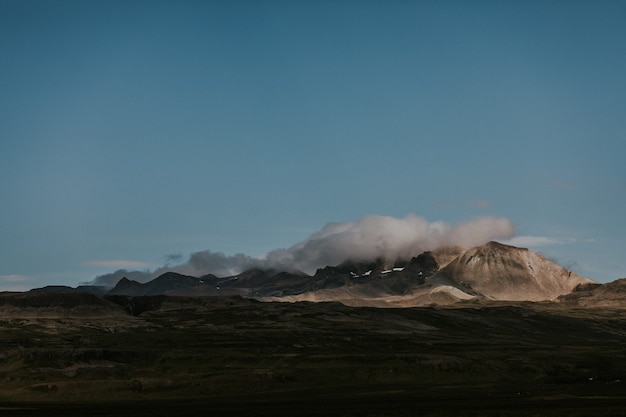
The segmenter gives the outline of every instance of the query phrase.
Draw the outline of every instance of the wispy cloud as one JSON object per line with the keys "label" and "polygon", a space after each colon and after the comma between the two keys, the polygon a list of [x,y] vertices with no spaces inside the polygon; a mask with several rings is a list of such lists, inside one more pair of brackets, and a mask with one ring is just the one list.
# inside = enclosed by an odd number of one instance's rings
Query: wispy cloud
{"label": "wispy cloud", "polygon": [[30,281],[33,279],[31,278],[26,276],[20,275],[3,275],[5,276],[0,276],[0,283],[8,283],[25,282]]}
{"label": "wispy cloud", "polygon": [[571,238],[563,239],[559,239],[543,236],[517,236],[507,240],[502,240],[501,243],[514,246],[521,247],[540,247],[554,245],[558,245],[575,243],[577,239]]}
{"label": "wispy cloud", "polygon": [[467,206],[471,208],[487,208],[491,207],[491,202],[487,200],[481,199],[471,199],[466,202]]}
{"label": "wispy cloud", "polygon": [[29,290],[32,286],[26,283],[34,281],[31,277],[20,275],[13,274],[11,275],[6,275],[0,276],[0,291],[12,291],[21,292]]}
{"label": "wispy cloud", "polygon": [[166,265],[168,265],[172,263],[177,263],[182,261],[183,259],[183,255],[179,253],[174,253],[176,254],[169,254],[163,257],[166,263]]}
{"label": "wispy cloud", "polygon": [[146,268],[150,267],[150,264],[145,262],[132,260],[94,260],[85,262],[81,265],[92,267],[105,268],[129,269],[134,268]]}

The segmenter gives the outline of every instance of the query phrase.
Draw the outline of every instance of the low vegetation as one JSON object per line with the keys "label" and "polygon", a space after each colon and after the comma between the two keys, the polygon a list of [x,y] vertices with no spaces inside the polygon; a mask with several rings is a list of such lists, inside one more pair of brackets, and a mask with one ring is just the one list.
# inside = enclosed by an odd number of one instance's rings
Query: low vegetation
{"label": "low vegetation", "polygon": [[[4,298],[0,305],[0,412],[3,416],[36,415],[255,415],[408,416],[545,416],[626,415],[626,310],[568,307],[554,303],[459,304],[453,307],[427,307],[400,309],[354,308],[336,303],[263,303],[238,297],[87,297],[78,301],[73,294],[59,294],[46,306],[41,299],[33,300]],[[76,315],[77,311],[90,311],[94,314]]]}

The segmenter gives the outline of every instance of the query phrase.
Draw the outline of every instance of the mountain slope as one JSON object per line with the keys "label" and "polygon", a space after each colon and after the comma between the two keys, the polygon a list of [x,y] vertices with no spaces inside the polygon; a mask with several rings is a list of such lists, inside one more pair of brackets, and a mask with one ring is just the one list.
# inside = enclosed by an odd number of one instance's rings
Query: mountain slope
{"label": "mountain slope", "polygon": [[587,284],[582,284],[578,286],[570,293],[559,297],[559,301],[563,303],[576,305],[586,307],[592,306],[599,307],[621,307],[626,306],[626,277],[615,281],[604,284],[593,283]]}
{"label": "mountain slope", "polygon": [[571,292],[577,285],[593,282],[561,267],[530,250],[506,245],[495,242],[490,242],[484,245],[467,250],[439,271],[434,278],[439,279],[446,279],[465,292],[482,296],[488,299],[518,301],[535,301],[552,300],[561,295]]}
{"label": "mountain slope", "polygon": [[[283,290],[281,295],[271,294],[260,299],[267,301],[287,301],[292,302],[299,301],[322,302],[337,301],[349,306],[373,306],[377,307],[402,306],[410,306],[435,303],[435,299],[421,300],[416,299],[416,292],[428,292],[432,291],[432,285],[426,283],[426,279],[439,270],[439,264],[433,252],[425,252],[409,261],[398,261],[390,263],[381,259],[371,262],[355,262],[347,261],[337,266],[328,266],[317,270],[314,276],[310,277],[305,287],[297,290]],[[449,303],[441,297],[434,297],[443,303]],[[454,302],[459,301],[455,297]]]}

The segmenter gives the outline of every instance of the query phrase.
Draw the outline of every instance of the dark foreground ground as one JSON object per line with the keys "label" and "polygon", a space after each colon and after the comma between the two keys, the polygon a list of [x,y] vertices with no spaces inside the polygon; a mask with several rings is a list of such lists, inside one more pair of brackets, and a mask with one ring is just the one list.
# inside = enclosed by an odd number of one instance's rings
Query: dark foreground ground
{"label": "dark foreground ground", "polygon": [[545,401],[522,400],[513,398],[502,398],[490,401],[454,397],[435,399],[419,399],[397,394],[364,399],[353,398],[332,400],[293,399],[248,401],[241,403],[238,399],[218,401],[199,400],[181,401],[148,401],[93,403],[38,403],[31,406],[20,404],[7,404],[5,408],[0,408],[0,415],[15,416],[119,416],[123,417],[140,416],[376,416],[519,416],[571,416],[575,417],[604,416],[624,416],[626,404],[623,400],[607,399],[599,400],[564,399]]}
{"label": "dark foreground ground", "polygon": [[351,308],[335,303],[263,303],[237,298],[117,298],[104,300],[67,299],[62,303],[39,300],[13,309],[6,299],[0,313],[0,416],[299,416],[626,416],[626,309],[583,309],[550,304],[466,305],[461,307],[397,309]]}

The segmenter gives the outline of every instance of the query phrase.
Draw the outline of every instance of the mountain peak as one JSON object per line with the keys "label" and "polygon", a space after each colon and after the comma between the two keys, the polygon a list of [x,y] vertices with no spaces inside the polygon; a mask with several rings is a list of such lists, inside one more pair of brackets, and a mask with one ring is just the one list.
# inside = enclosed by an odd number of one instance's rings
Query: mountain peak
{"label": "mountain peak", "polygon": [[538,254],[525,248],[520,248],[496,242],[489,242],[483,245],[469,249],[462,254],[440,271],[437,275],[448,278],[462,288],[466,288],[492,299],[516,301],[533,301],[552,300],[561,295],[571,292],[577,285],[593,281],[582,277],[557,265]]}
{"label": "mountain peak", "polygon": [[119,295],[133,293],[141,288],[142,284],[136,281],[128,279],[127,277],[122,277],[118,282],[113,289],[109,290],[109,294],[114,295]]}
{"label": "mountain peak", "polygon": [[529,250],[528,248],[524,248],[505,244],[495,241],[490,241],[474,248],[476,251],[488,253],[491,252],[500,253],[513,251],[514,252],[521,251],[528,252]]}

